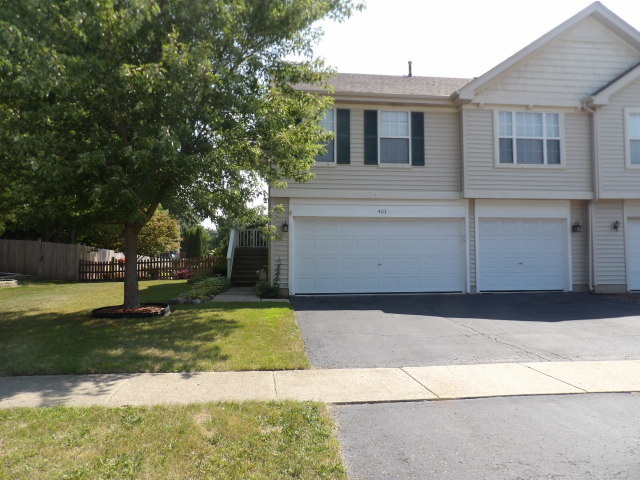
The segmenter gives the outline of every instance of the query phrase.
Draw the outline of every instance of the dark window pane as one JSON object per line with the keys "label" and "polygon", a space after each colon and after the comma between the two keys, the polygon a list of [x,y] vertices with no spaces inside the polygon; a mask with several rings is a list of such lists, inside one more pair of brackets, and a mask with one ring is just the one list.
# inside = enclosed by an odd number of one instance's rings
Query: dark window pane
{"label": "dark window pane", "polygon": [[543,145],[542,140],[532,139],[516,139],[517,159],[518,164],[543,164]]}
{"label": "dark window pane", "polygon": [[639,164],[640,166],[640,140],[631,140],[630,143],[630,163],[633,164]]}
{"label": "dark window pane", "polygon": [[409,139],[381,138],[380,141],[380,163],[401,164],[409,164]]}
{"label": "dark window pane", "polygon": [[334,144],[335,140],[331,140],[326,146],[327,150],[325,154],[317,156],[316,158],[316,162],[334,162]]}
{"label": "dark window pane", "polygon": [[561,163],[560,152],[560,140],[547,140],[547,163],[553,165],[558,165]]}
{"label": "dark window pane", "polygon": [[501,164],[513,164],[513,143],[512,139],[508,138],[501,138],[499,141],[499,150],[500,148],[499,156],[499,160]]}

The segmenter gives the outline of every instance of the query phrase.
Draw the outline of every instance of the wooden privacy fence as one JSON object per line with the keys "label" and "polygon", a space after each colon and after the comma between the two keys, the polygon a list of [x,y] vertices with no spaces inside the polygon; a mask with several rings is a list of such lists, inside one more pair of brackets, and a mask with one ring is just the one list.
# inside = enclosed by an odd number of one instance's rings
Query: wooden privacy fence
{"label": "wooden privacy fence", "polygon": [[79,279],[78,262],[82,260],[102,261],[123,255],[111,250],[98,249],[82,245],[45,242],[41,241],[0,239],[0,271],[26,274],[45,279],[76,281]]}
{"label": "wooden privacy fence", "polygon": [[[153,258],[137,261],[137,268],[139,279],[163,279],[188,278],[194,273],[201,270],[213,268],[216,264],[216,256],[207,256],[209,257],[197,258],[171,259],[172,258]],[[114,259],[111,261],[103,262],[99,262],[80,260],[79,265],[79,281],[124,280],[124,259]]]}

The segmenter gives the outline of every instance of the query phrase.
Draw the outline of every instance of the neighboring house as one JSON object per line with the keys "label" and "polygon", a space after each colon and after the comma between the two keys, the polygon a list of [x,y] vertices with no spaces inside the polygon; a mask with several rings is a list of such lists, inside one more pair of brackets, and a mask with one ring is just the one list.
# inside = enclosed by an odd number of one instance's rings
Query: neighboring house
{"label": "neighboring house", "polygon": [[596,2],[480,77],[472,79],[337,74],[333,79],[335,106],[324,122],[336,135],[326,154],[316,161],[313,181],[270,192],[270,205],[282,204],[286,211],[275,221],[278,228],[287,222],[288,232],[270,246],[271,277],[278,261],[281,265],[280,285],[291,294],[390,292],[470,292],[539,290],[621,292],[640,289],[640,33],[602,5]]}

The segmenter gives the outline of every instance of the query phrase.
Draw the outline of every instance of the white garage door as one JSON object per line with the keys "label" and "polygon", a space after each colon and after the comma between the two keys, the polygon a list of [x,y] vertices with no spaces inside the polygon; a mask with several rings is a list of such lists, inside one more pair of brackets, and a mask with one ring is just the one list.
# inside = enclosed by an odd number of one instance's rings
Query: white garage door
{"label": "white garage door", "polygon": [[478,234],[478,291],[555,290],[565,290],[567,285],[566,279],[568,270],[565,221],[552,219],[480,219]]}
{"label": "white garage door", "polygon": [[629,243],[627,247],[628,263],[628,289],[633,290],[640,290],[640,219],[629,219],[627,223],[627,237]]}
{"label": "white garage door", "polygon": [[294,283],[295,293],[364,293],[387,292],[457,292],[465,290],[465,275],[464,221],[447,219],[331,219],[298,217],[295,221],[294,246]]}

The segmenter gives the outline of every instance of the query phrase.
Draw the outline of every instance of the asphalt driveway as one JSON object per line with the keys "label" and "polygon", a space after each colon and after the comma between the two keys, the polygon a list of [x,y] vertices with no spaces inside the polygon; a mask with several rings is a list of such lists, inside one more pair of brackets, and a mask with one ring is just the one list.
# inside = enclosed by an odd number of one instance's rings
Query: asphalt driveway
{"label": "asphalt driveway", "polygon": [[297,296],[293,301],[310,360],[317,368],[392,367],[536,361],[640,359],[640,304],[589,294],[561,293],[521,293],[515,294],[448,295],[369,295],[347,296]]}

